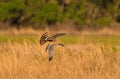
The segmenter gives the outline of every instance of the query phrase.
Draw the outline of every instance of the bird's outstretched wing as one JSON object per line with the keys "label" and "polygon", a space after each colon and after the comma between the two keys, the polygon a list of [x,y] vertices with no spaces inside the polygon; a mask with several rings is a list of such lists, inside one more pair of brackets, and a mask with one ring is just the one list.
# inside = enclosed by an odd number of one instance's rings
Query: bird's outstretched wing
{"label": "bird's outstretched wing", "polygon": [[53,57],[54,53],[54,46],[55,46],[59,45],[64,46],[64,45],[60,43],[55,43],[57,44],[48,44],[48,46],[46,48],[46,52],[50,53],[49,54],[49,61],[51,61]]}
{"label": "bird's outstretched wing", "polygon": [[54,44],[48,44],[48,46],[46,48],[46,52],[50,53],[49,54],[49,61],[51,61],[53,57],[54,53]]}
{"label": "bird's outstretched wing", "polygon": [[56,34],[50,37],[48,37],[48,33],[47,32],[43,34],[40,39],[40,44],[42,45],[48,41],[51,42],[55,41],[55,40],[57,37],[65,35],[65,33],[62,33]]}
{"label": "bird's outstretched wing", "polygon": [[52,39],[54,39],[60,36],[62,36],[66,34],[67,33],[58,33],[60,34],[56,34],[50,37]]}
{"label": "bird's outstretched wing", "polygon": [[47,32],[43,34],[40,39],[40,44],[42,45],[47,41],[45,40],[48,36],[48,33]]}

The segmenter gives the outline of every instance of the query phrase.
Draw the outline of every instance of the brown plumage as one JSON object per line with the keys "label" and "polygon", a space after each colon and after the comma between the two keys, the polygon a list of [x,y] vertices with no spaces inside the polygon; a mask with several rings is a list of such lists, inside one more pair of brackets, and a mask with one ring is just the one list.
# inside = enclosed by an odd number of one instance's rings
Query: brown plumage
{"label": "brown plumage", "polygon": [[52,36],[48,36],[48,33],[47,32],[43,34],[40,39],[40,45],[42,45],[46,43],[47,42],[54,42],[55,41],[57,37],[65,35],[65,33],[62,33],[56,34]]}

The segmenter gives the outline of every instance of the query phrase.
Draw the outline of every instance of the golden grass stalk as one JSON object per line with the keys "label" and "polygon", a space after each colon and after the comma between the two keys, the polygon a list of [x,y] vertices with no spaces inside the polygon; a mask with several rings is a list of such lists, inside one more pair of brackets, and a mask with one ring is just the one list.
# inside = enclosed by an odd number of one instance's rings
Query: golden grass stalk
{"label": "golden grass stalk", "polygon": [[53,59],[50,63],[48,60],[48,53],[47,53],[44,51],[45,47],[44,45],[43,47],[38,44],[34,44],[27,42],[22,43],[24,44],[17,43],[11,44],[13,43],[9,42],[7,43],[0,44],[0,78],[3,79],[120,79],[120,51],[114,51],[111,45],[108,45],[106,46],[102,44],[92,44],[92,43],[88,45],[77,45],[75,48],[75,45],[67,45],[63,48],[64,47],[56,47],[55,54]]}

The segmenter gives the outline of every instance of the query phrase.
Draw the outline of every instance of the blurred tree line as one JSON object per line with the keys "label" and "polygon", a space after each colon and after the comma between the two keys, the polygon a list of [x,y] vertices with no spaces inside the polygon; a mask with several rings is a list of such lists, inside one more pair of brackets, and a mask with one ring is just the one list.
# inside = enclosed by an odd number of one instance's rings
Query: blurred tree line
{"label": "blurred tree line", "polygon": [[0,0],[0,22],[7,22],[13,25],[17,25],[19,28],[19,26],[26,27],[30,25],[35,28],[44,28],[46,24],[47,25],[54,25],[58,23],[63,23],[67,21],[73,22],[77,29],[86,28],[99,28],[104,27],[109,25],[113,22],[120,22],[120,0]]}

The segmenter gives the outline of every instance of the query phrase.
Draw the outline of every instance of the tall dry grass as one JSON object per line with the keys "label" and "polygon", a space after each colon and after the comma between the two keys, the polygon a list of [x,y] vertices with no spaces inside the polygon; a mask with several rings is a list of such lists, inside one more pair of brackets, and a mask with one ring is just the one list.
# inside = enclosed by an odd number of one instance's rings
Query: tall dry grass
{"label": "tall dry grass", "polygon": [[82,46],[78,45],[66,45],[64,48],[59,46],[57,48],[56,46],[55,55],[53,59],[53,60],[49,62],[48,59],[48,53],[47,53],[44,51],[45,47],[44,45],[43,47],[38,44],[34,44],[27,42],[21,43],[23,44],[17,43],[11,44],[13,43],[9,42],[7,43],[0,44],[0,79],[120,79],[120,50],[114,50],[111,45],[108,45],[106,46],[102,44],[91,44]]}

